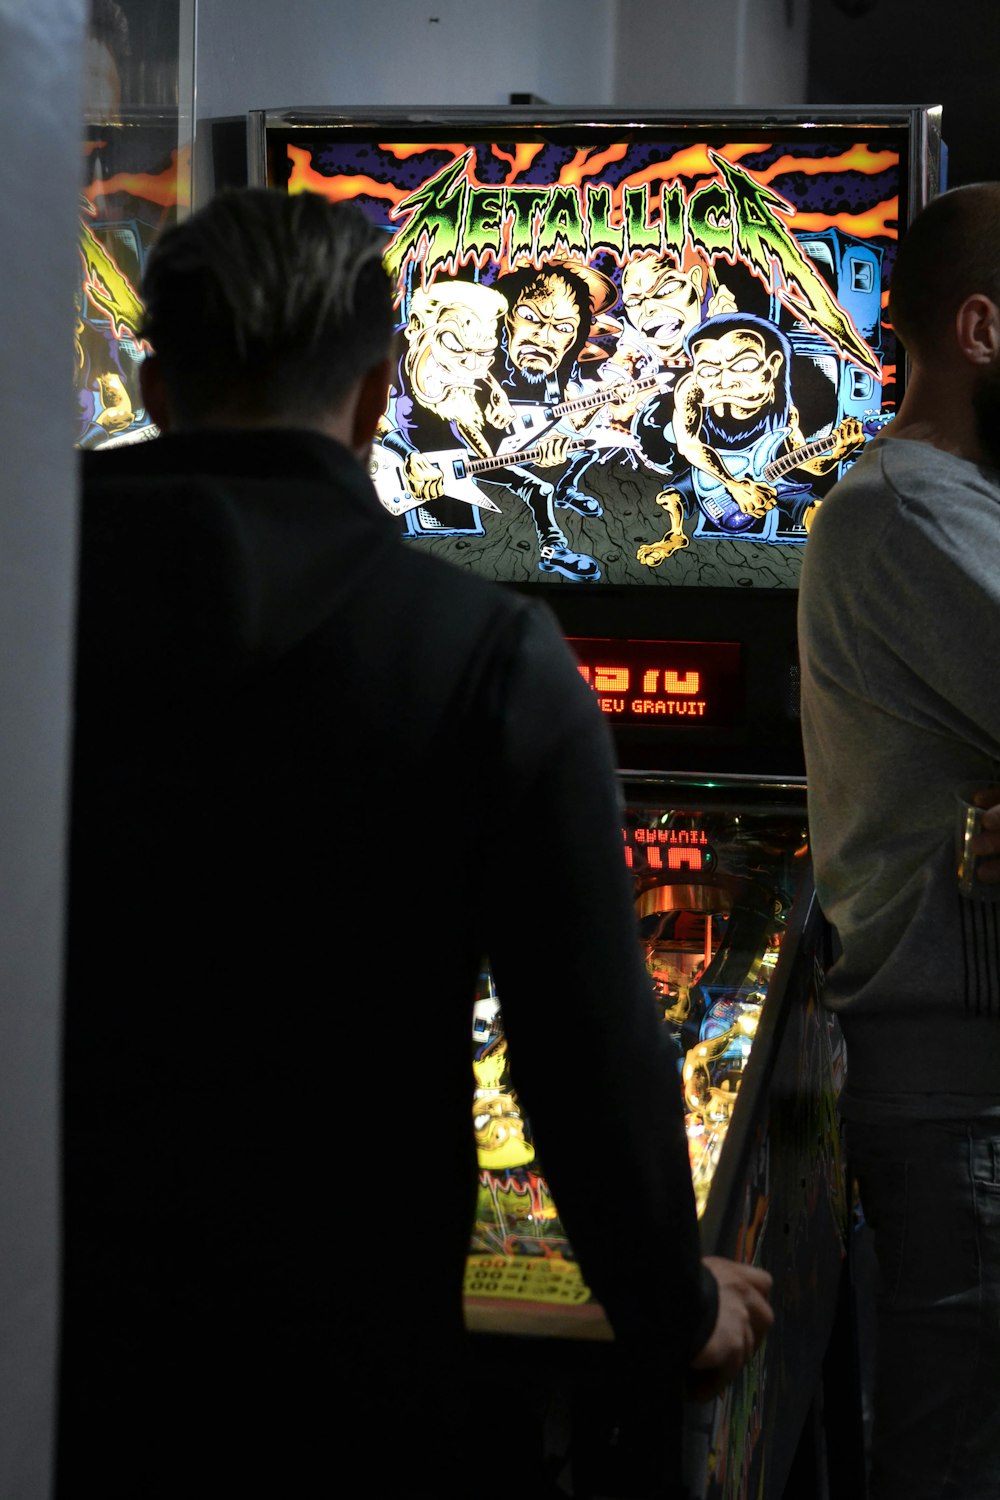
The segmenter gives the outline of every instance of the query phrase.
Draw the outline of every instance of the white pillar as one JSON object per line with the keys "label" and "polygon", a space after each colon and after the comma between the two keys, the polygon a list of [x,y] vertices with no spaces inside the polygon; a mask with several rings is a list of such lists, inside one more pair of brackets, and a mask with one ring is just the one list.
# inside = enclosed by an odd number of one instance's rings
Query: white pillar
{"label": "white pillar", "polygon": [[73,297],[80,173],[80,106],[85,0],[0,0],[0,202],[3,206],[3,292],[0,298],[0,843],[0,1495],[5,1500],[45,1500],[51,1487],[58,1269],[57,1130],[68,736],[76,514],[72,365]]}

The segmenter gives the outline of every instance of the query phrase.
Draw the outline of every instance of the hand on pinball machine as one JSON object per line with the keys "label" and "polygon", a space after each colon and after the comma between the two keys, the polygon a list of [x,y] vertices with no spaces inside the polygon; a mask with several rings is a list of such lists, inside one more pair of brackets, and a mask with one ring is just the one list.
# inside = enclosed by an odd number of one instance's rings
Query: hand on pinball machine
{"label": "hand on pinball machine", "polygon": [[976,880],[986,884],[1000,884],[1000,786],[994,786],[975,793],[972,799],[973,803],[984,810],[981,832],[973,838],[970,846],[972,854],[977,857]]}
{"label": "hand on pinball machine", "polygon": [[704,1263],[714,1276],[718,1286],[719,1302],[717,1318],[711,1336],[692,1362],[688,1375],[687,1392],[688,1398],[697,1401],[711,1400],[723,1390],[754,1355],[775,1320],[771,1300],[773,1281],[771,1274],[760,1268],[712,1256],[704,1258]]}

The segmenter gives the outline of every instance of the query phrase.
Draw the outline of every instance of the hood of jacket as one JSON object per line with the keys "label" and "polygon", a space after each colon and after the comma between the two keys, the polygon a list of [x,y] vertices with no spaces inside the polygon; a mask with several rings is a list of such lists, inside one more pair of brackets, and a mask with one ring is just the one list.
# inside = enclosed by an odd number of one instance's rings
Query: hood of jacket
{"label": "hood of jacket", "polygon": [[78,582],[78,647],[91,678],[105,676],[105,689],[116,692],[110,676],[126,678],[133,694],[139,678],[158,694],[236,686],[269,667],[307,638],[347,601],[400,542],[400,526],[383,510],[359,460],[341,444],[316,432],[251,428],[172,434],[102,454],[100,450],[83,453]]}

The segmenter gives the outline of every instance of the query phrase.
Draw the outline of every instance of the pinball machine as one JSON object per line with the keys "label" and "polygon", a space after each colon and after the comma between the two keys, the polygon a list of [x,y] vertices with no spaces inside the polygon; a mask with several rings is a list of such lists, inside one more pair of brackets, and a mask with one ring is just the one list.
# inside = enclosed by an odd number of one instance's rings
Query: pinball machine
{"label": "pinball machine", "polygon": [[[793,641],[774,624],[764,635],[774,665],[785,655],[787,692],[763,689],[756,705],[769,716],[770,739],[786,726],[788,759],[769,746],[770,773],[695,768],[669,729],[664,736],[673,764],[658,769],[649,725],[639,724],[632,758],[623,765],[623,853],[634,883],[636,917],[656,1004],[675,1046],[704,1251],[761,1264],[773,1273],[781,1314],[755,1360],[719,1401],[689,1404],[685,1414],[685,1476],[691,1497],[785,1493],[791,1475],[807,1465],[806,1493],[819,1493],[809,1469],[828,1462],[824,1423],[839,1428],[837,1454],[850,1494],[860,1463],[860,1373],[856,1368],[847,1261],[850,1207],[835,1108],[845,1066],[840,1040],[818,1001],[829,940],[811,886],[803,776],[794,756]],[[479,1207],[466,1279],[468,1322],[492,1348],[513,1335],[533,1342],[533,1358],[546,1369],[554,1359],[538,1340],[600,1342],[610,1335],[573,1260],[510,1078],[502,1068],[502,1001],[484,970],[473,1026],[474,1116],[480,1167]],[[592,639],[573,635],[574,597],[563,616],[585,673],[638,680],[672,673],[685,683],[698,676],[705,716],[724,736],[725,700],[736,679],[723,668],[739,654],[740,642]],[[574,1495],[618,1494],[623,1457],[608,1458],[625,1425],[588,1352],[578,1370],[570,1434],[552,1440],[551,1453],[568,1457]],[[724,601],[710,599],[708,613],[722,611]]]}
{"label": "pinball machine", "polygon": [[[905,375],[884,309],[898,231],[943,184],[939,108],[887,105],[859,111],[624,112],[292,109],[250,112],[247,135],[252,181],[357,201],[387,232],[386,264],[396,283],[402,355],[371,460],[375,488],[409,544],[549,603],[614,734],[623,793],[622,844],[654,1000],[675,1050],[704,1250],[763,1265],[774,1274],[779,1315],[760,1352],[721,1397],[685,1410],[685,1480],[691,1500],[811,1493],[859,1494],[860,1397],[854,1378],[849,1276],[850,1202],[835,1107],[845,1065],[839,1034],[819,1002],[831,939],[813,895],[798,710],[797,581],[811,516],[831,486],[895,412]],[[562,1492],[584,1497],[621,1492],[621,1413],[609,1412],[601,1371],[612,1334],[578,1267],[507,1064],[503,1011],[485,956],[470,1036],[470,1105],[480,1167],[478,1209],[466,1269],[466,1317],[488,1369],[537,1394],[540,1461]],[[655,1422],[655,1395],[632,1423]],[[628,1204],[608,1203],[627,1227]]]}

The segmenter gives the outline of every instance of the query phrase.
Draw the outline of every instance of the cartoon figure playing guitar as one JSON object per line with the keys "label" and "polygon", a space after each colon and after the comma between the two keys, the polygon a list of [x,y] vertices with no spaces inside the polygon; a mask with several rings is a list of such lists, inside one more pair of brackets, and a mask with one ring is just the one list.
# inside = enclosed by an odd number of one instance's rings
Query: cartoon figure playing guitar
{"label": "cartoon figure playing guitar", "polygon": [[735,299],[727,287],[719,285],[707,260],[687,244],[682,253],[641,252],[626,263],[621,274],[622,323],[616,349],[601,370],[601,379],[620,381],[619,394],[609,410],[610,425],[629,433],[634,420],[650,398],[643,393],[649,378],[656,376],[660,393],[669,397],[681,370],[690,370],[691,360],[685,349],[685,338],[708,317],[736,309]]}
{"label": "cartoon figure playing guitar", "polygon": [[[607,397],[598,391],[596,400],[587,400],[581,368],[604,358],[604,351],[588,341],[594,321],[617,301],[617,291],[612,280],[583,262],[564,255],[550,257],[539,265],[516,269],[499,278],[495,287],[507,297],[509,306],[504,322],[499,380],[512,405],[513,422],[501,451],[518,451],[545,432],[557,430],[570,436],[582,430]],[[587,429],[593,446],[579,451],[555,482],[554,506],[597,519],[602,513],[601,503],[580,486],[585,471],[599,458],[600,433]]]}
{"label": "cartoon figure playing guitar", "polygon": [[[419,508],[424,529],[448,528],[450,522],[466,526],[468,502],[497,509],[473,488],[472,494],[445,488],[443,470],[428,455],[434,452],[454,452],[456,463],[464,457],[489,454],[492,450],[483,430],[487,423],[500,432],[509,419],[506,401],[489,371],[498,343],[498,321],[506,310],[505,298],[483,285],[454,281],[414,291],[405,333],[407,348],[401,363],[398,381],[371,452],[371,475],[382,504],[395,516]],[[487,391],[485,405],[479,399],[479,386]]]}
{"label": "cartoon figure playing guitar", "polygon": [[656,497],[669,520],[669,529],[660,542],[638,548],[637,559],[654,567],[689,543],[684,530],[686,490],[715,534],[759,535],[768,512],[778,503],[794,513],[794,520],[806,528],[819,499],[807,484],[783,481],[784,474],[793,470],[820,476],[861,446],[866,438],[859,419],[845,418],[824,441],[806,444],[789,388],[790,345],[776,325],[750,314],[727,313],[706,320],[688,339],[693,369],[679,380],[674,393],[671,431],[663,434],[690,467],[689,474]]}
{"label": "cartoon figure playing guitar", "polygon": [[509,307],[504,294],[479,283],[445,280],[413,292],[405,335],[408,347],[402,363],[400,384],[371,455],[372,480],[384,506],[397,516],[416,508],[425,533],[438,526],[444,531],[472,506],[495,512],[502,509],[502,500],[513,495],[525,502],[534,520],[540,547],[539,568],[580,582],[598,579],[601,571],[593,556],[573,550],[554,516],[554,487],[533,470],[562,466],[575,449],[591,446],[564,433],[548,432],[517,453],[497,454],[486,429],[505,433],[514,419],[510,400],[490,369],[499,345],[498,323]]}

